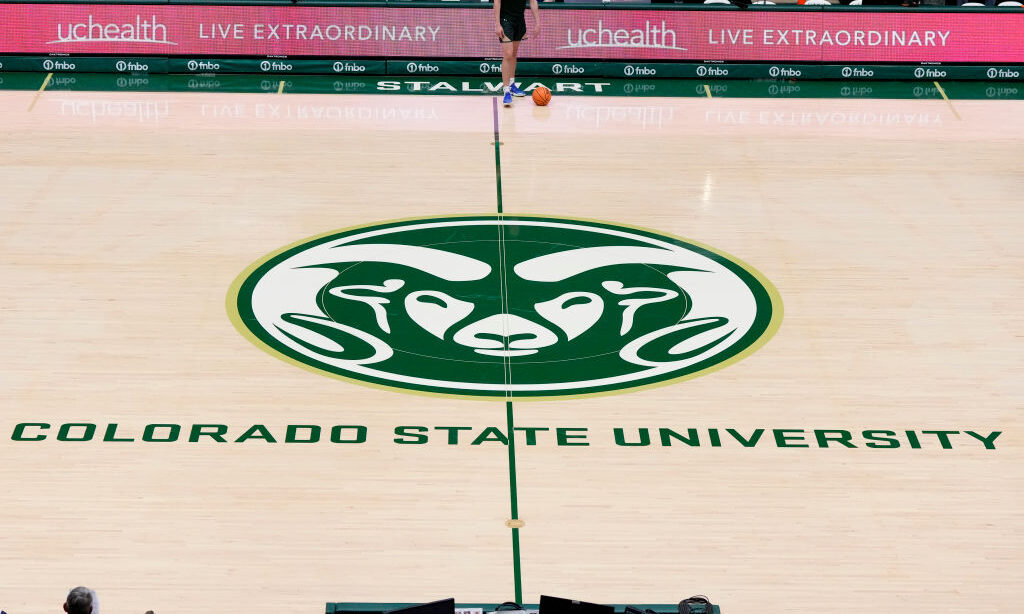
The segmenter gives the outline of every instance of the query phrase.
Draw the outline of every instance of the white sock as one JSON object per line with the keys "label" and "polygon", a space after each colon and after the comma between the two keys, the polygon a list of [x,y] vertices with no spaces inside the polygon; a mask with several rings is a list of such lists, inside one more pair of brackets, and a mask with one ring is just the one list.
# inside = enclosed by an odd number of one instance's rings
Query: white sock
{"label": "white sock", "polygon": [[506,85],[505,87],[504,85],[503,91],[504,93],[508,93],[510,90],[510,86]]}

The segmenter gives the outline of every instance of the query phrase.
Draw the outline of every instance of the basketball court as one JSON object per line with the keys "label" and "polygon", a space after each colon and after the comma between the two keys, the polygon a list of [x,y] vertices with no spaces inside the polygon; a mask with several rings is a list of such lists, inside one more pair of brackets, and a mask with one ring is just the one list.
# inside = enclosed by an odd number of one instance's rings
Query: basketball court
{"label": "basketball court", "polygon": [[[120,92],[22,89],[0,91],[0,281],[0,332],[5,340],[1,361],[0,475],[6,494],[0,515],[0,605],[11,614],[53,613],[73,585],[96,588],[103,612],[320,612],[328,601],[419,602],[446,597],[488,603],[547,594],[608,603],[668,603],[705,593],[727,614],[784,611],[1015,612],[1024,598],[1023,421],[1024,173],[1021,169],[1024,101],[959,100],[955,85],[923,99],[725,98],[693,81],[689,97],[626,97],[558,90],[547,108],[524,99],[503,110],[487,95],[304,94],[273,86],[263,93]],[[237,312],[244,279],[269,259],[348,229],[472,220],[507,229],[505,218],[592,226],[704,247],[758,279],[773,309],[757,342],[723,363],[691,373],[576,394],[418,389],[330,371],[269,347]],[[459,366],[467,379],[497,366],[510,387],[519,383],[507,330],[492,362]],[[367,298],[369,282],[361,281],[364,317],[386,312],[393,327],[410,278],[389,298]],[[445,291],[463,300],[515,306],[520,290],[504,282],[490,291]],[[545,363],[553,375],[581,369],[568,358]],[[376,274],[373,260],[355,268]],[[631,313],[644,324],[646,305]]]}

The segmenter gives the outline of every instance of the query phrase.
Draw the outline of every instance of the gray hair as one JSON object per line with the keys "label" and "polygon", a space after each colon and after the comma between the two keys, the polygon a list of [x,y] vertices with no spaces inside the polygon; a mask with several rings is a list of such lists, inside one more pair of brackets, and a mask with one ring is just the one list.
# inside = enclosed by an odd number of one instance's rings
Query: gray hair
{"label": "gray hair", "polygon": [[91,590],[82,586],[71,589],[66,600],[66,610],[68,614],[90,614],[93,609],[93,594]]}

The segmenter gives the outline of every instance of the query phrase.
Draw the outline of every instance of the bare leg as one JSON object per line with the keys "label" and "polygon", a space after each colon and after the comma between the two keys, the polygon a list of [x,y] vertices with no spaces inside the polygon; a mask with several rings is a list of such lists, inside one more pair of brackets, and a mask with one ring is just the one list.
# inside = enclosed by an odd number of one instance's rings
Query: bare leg
{"label": "bare leg", "polygon": [[502,77],[504,86],[509,86],[511,77],[514,73],[516,61],[515,50],[518,43],[510,42],[502,42],[502,51],[503,55],[502,64]]}
{"label": "bare leg", "polygon": [[518,49],[521,41],[514,41],[512,44],[511,68],[506,83],[511,86],[513,83],[516,70]]}

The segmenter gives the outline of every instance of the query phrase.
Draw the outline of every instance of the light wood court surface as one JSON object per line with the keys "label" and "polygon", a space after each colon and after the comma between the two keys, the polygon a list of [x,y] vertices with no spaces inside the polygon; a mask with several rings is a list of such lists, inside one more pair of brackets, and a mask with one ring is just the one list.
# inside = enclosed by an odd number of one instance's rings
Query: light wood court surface
{"label": "light wood court surface", "polygon": [[[607,397],[514,403],[518,426],[588,428],[589,447],[557,446],[550,434],[517,449],[523,594],[529,602],[542,593],[615,603],[671,603],[695,593],[708,593],[726,614],[771,612],[1017,612],[1024,601],[1024,418],[1024,170],[1024,102],[558,98],[545,110],[524,101],[500,111],[505,212],[602,219],[686,237],[734,255],[761,271],[779,290],[786,312],[777,335],[746,360],[692,381]],[[267,253],[311,235],[394,218],[496,212],[491,100],[485,98],[48,92],[25,92],[0,92],[0,485],[0,605],[11,614],[56,613],[68,588],[81,584],[97,589],[104,614],[195,612],[316,613],[326,601],[420,601],[452,595],[465,602],[510,600],[513,588],[507,449],[498,443],[448,445],[437,430],[425,446],[393,443],[396,425],[504,427],[505,403],[402,394],[318,376],[263,353],[235,330],[225,312],[225,295],[236,276]],[[227,424],[235,437],[257,423],[279,434],[289,424],[367,426],[363,444],[142,442],[141,432],[153,424]],[[611,434],[614,428],[722,429],[723,446],[617,447]],[[943,450],[935,435],[920,435],[922,448],[868,449],[860,431],[960,431]],[[64,423],[117,424],[122,442],[60,442],[55,431]],[[855,432],[857,449],[814,445],[814,428]],[[11,441],[16,423],[53,424],[46,441]],[[804,429],[811,448],[779,448],[770,429]],[[760,444],[744,449],[725,429],[747,435],[768,428]],[[1003,432],[988,451],[963,431]]]}

